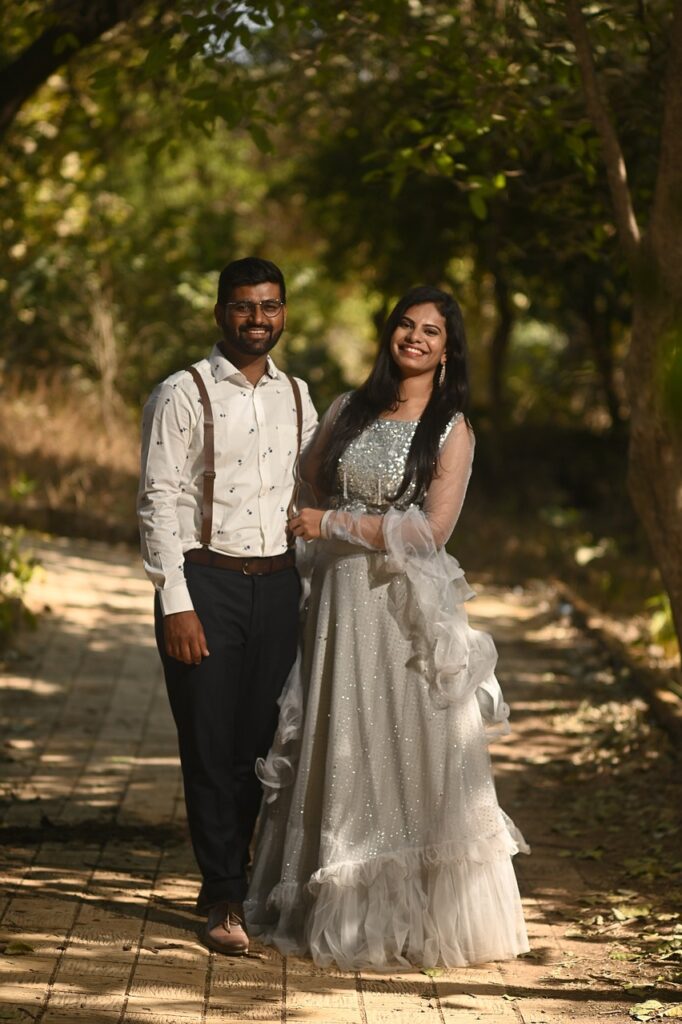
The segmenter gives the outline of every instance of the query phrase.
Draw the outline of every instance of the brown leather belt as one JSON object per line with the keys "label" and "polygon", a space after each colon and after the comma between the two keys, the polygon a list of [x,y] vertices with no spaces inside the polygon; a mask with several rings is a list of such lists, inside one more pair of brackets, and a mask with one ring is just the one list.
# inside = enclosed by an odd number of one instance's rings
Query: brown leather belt
{"label": "brown leather belt", "polygon": [[225,555],[205,548],[196,548],[185,551],[184,560],[206,566],[240,572],[245,575],[265,575],[291,568],[295,566],[295,554],[293,548],[275,556],[246,558]]}

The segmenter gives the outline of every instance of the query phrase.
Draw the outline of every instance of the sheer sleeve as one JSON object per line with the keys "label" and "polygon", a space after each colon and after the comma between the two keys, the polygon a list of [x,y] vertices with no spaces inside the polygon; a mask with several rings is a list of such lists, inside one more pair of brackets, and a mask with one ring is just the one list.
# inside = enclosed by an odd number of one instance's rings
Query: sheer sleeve
{"label": "sheer sleeve", "polygon": [[437,470],[426,495],[424,503],[424,513],[430,527],[436,547],[440,547],[447,543],[455,528],[463,506],[471,473],[474,451],[474,435],[463,416],[460,416],[452,427],[441,449]]}
{"label": "sheer sleeve", "polygon": [[335,423],[339,413],[351,393],[347,392],[337,397],[332,403],[321,419],[313,436],[301,454],[300,469],[302,480],[312,491],[317,502],[323,497],[319,485],[319,472],[323,453],[329,441]]}
{"label": "sheer sleeve", "polygon": [[507,733],[509,712],[494,674],[496,651],[490,635],[469,626],[463,605],[474,595],[457,560],[446,552],[445,545],[456,525],[462,508],[471,472],[474,448],[474,435],[463,416],[458,416],[442,445],[436,472],[425,497],[423,508],[413,505],[404,510],[391,508],[382,516],[346,510],[327,510],[322,521],[322,536],[328,540],[337,539],[382,552],[384,556],[370,561],[370,573],[378,582],[387,582],[389,607],[411,643],[413,654],[409,665],[428,681],[431,698],[438,708],[476,696],[484,723],[492,736]]}
{"label": "sheer sleeve", "polygon": [[462,508],[471,472],[474,448],[474,434],[461,414],[451,428],[441,448],[436,472],[427,492],[422,512],[413,507],[403,512],[393,509],[384,515],[375,515],[345,510],[328,510],[322,520],[322,534],[325,539],[339,539],[377,550],[391,550],[392,544],[399,536],[401,545],[408,547],[416,554],[428,554],[444,545],[453,532]]}

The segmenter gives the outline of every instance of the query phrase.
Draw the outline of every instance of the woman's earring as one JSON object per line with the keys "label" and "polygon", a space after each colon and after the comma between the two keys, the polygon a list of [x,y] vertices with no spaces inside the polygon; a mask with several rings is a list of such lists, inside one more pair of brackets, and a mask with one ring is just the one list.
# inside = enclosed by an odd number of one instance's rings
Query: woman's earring
{"label": "woman's earring", "polygon": [[435,384],[436,387],[440,387],[443,385],[445,377],[445,366],[444,362],[441,362],[438,369]]}

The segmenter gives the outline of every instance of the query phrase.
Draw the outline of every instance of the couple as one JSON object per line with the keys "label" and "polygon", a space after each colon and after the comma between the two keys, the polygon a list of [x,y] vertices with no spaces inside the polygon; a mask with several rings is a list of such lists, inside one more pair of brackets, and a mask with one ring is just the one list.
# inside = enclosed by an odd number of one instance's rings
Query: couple
{"label": "couple", "polygon": [[[157,639],[178,734],[189,826],[203,881],[197,906],[208,915],[204,936],[208,947],[230,955],[248,952],[247,932],[279,947],[343,969],[454,966],[513,957],[528,949],[511,855],[528,847],[496,802],[485,734],[506,731],[508,712],[494,675],[495,649],[487,634],[470,629],[462,603],[472,596],[458,563],[443,550],[462,508],[473,456],[473,435],[465,416],[468,394],[464,328],[457,302],[438,288],[415,287],[400,300],[386,322],[374,368],[362,388],[336,399],[319,425],[305,385],[278,370],[268,355],[286,326],[286,296],[283,275],[270,261],[249,258],[231,263],[221,272],[215,316],[222,337],[208,358],[162,382],[145,406],[139,512],[145,567],[155,586]],[[297,509],[292,498],[299,467],[314,501]],[[261,803],[261,781],[265,792],[248,884],[249,846]],[[300,587],[305,615],[298,653]]]}

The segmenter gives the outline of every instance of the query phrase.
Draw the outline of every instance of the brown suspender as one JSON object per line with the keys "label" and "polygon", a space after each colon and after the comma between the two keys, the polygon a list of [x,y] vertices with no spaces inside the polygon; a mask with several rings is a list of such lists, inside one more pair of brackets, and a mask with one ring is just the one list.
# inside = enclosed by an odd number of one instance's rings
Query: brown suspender
{"label": "brown suspender", "polygon": [[[202,525],[200,539],[203,547],[208,547],[211,541],[212,529],[215,467],[214,426],[213,412],[208,391],[201,375],[194,365],[187,369],[197,386],[204,413],[204,459],[202,505]],[[297,449],[294,465],[294,486],[287,512],[287,520],[294,510],[298,499],[301,482],[299,463],[302,438],[302,425],[303,421],[301,396],[298,384],[294,377],[287,374],[294,396],[297,426]]]}
{"label": "brown suspender", "polygon": [[192,366],[188,368],[197,386],[204,413],[204,460],[202,506],[202,526],[200,538],[203,547],[209,547],[212,534],[213,500],[215,475],[214,425],[212,405],[204,381],[196,367]]}
{"label": "brown suspender", "polygon": [[[291,385],[295,402],[297,426],[297,449],[293,467],[294,479],[294,485],[291,498],[287,510],[287,522],[291,517],[292,513],[296,510],[301,486],[300,465],[300,459],[302,439],[302,424],[303,420],[301,395],[298,383],[292,375],[286,374]],[[293,543],[293,538],[289,536],[290,543]]]}

